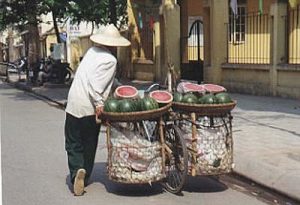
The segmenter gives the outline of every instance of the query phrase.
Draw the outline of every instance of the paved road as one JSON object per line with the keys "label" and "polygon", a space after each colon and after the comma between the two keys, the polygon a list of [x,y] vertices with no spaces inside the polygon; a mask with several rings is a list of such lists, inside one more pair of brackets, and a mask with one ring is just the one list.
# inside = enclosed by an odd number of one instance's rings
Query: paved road
{"label": "paved road", "polygon": [[259,205],[264,203],[255,198],[234,190],[219,182],[211,178],[201,177],[189,178],[188,182],[183,192],[183,196],[176,196],[163,191],[159,184],[155,184],[151,187],[148,185],[134,185],[126,186],[109,181],[105,171],[106,151],[104,147],[104,133],[101,131],[94,171],[91,179],[93,183],[86,188],[87,193],[81,197],[74,197],[71,193],[69,188],[67,163],[66,156],[64,149],[64,135],[63,131],[64,115],[63,111],[26,93],[19,91],[0,82],[1,128],[2,163],[3,199],[3,205],[64,205],[107,204],[140,205],[155,204],[174,205],[178,204],[229,205]]}

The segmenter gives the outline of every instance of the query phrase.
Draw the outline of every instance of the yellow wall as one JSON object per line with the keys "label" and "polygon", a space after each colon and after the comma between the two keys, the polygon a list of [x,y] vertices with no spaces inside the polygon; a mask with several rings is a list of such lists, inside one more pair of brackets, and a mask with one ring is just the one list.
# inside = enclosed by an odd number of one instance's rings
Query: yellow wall
{"label": "yellow wall", "polygon": [[271,52],[270,48],[271,42],[271,34],[270,36],[272,22],[271,20],[271,16],[267,15],[270,13],[271,1],[264,1],[264,12],[261,16],[256,13],[250,13],[258,10],[258,2],[248,1],[247,10],[248,14],[250,12],[246,18],[246,25],[245,42],[235,42],[233,41],[228,44],[228,63],[248,63],[263,64],[267,64],[271,63],[271,58],[270,54]]}
{"label": "yellow wall", "polygon": [[298,9],[296,7],[295,9],[290,11],[289,22],[289,33],[288,38],[289,43],[288,47],[289,56],[288,63],[293,64],[300,64],[300,28],[299,24],[300,20],[300,6],[299,4]]}

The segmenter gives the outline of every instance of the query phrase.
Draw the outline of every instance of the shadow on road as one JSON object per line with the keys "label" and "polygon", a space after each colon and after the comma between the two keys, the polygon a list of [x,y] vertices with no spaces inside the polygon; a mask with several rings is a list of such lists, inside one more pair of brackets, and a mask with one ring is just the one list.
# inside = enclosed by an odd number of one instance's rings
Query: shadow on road
{"label": "shadow on road", "polygon": [[[111,181],[108,177],[106,169],[106,162],[98,162],[95,163],[93,172],[89,182],[89,184],[95,183],[99,183],[103,184],[107,192],[122,196],[139,197],[149,196],[161,194],[165,192],[163,188],[160,183],[146,184],[124,184]],[[213,177],[199,176],[194,177],[188,176],[183,192],[182,197],[184,194],[184,192],[207,193],[221,192],[227,190],[228,188],[227,186]],[[66,179],[66,183],[71,191],[72,190],[72,186],[70,182],[69,174]]]}
{"label": "shadow on road", "polygon": [[114,182],[110,180],[109,179],[107,174],[106,163],[104,162],[97,162],[99,163],[95,163],[93,172],[91,180],[91,183],[100,183],[104,185],[107,191],[107,192],[112,193],[117,195],[126,196],[136,197],[143,196],[148,196],[160,194],[164,192],[164,191],[160,184],[158,183],[153,183],[152,185],[146,184],[142,184],[138,185],[134,184],[125,184]]}
{"label": "shadow on road", "polygon": [[193,177],[188,175],[185,186],[183,191],[190,192],[203,193],[207,193],[222,192],[228,189],[228,187],[224,184],[216,179],[217,178],[206,176],[197,176]]}

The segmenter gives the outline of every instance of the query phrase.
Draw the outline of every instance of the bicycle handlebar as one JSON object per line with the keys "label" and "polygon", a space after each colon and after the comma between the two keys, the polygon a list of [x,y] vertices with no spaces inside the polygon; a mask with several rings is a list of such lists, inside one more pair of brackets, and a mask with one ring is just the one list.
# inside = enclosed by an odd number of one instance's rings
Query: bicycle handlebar
{"label": "bicycle handlebar", "polygon": [[158,87],[158,89],[167,89],[167,86],[162,85],[158,83],[155,83],[151,85],[144,91],[144,93],[148,93],[153,89],[156,87]]}

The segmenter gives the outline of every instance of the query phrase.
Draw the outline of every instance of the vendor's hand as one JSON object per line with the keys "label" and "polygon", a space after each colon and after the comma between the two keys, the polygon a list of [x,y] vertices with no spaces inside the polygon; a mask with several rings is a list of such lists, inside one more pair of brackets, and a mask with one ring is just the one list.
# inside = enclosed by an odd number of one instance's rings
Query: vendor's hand
{"label": "vendor's hand", "polygon": [[96,115],[99,116],[102,114],[103,110],[103,106],[97,106],[96,109]]}

